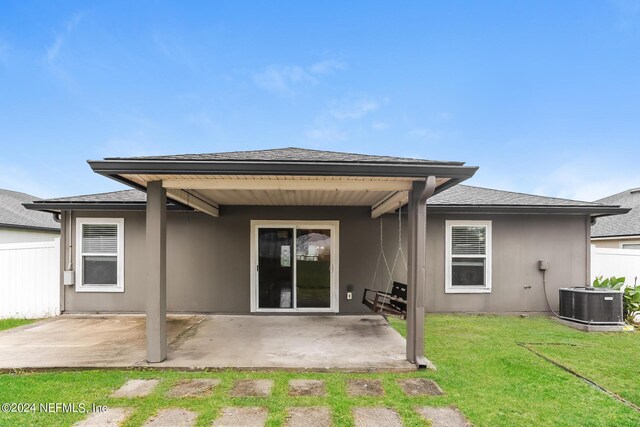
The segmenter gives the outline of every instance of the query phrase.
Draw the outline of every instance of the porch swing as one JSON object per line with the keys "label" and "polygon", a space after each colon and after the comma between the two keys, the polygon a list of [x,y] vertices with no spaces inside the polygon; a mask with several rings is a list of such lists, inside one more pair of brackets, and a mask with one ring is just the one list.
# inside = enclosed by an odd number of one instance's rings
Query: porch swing
{"label": "porch swing", "polygon": [[374,286],[381,260],[383,261],[389,276],[385,292],[368,288],[364,288],[362,303],[368,307],[372,312],[387,315],[395,316],[406,320],[407,312],[407,284],[398,282],[393,280],[393,276],[400,256],[407,270],[407,261],[402,248],[402,231],[401,208],[398,208],[398,248],[391,269],[384,252],[383,241],[383,230],[382,217],[380,217],[380,249],[376,265],[370,287]]}

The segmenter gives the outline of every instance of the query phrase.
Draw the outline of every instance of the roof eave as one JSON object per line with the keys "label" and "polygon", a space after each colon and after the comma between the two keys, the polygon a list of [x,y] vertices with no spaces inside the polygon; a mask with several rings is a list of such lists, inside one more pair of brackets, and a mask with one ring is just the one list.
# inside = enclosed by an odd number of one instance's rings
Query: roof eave
{"label": "roof eave", "polygon": [[60,228],[57,228],[38,226],[20,225],[16,224],[12,224],[0,223],[0,229],[2,228],[17,229],[35,231],[47,232],[56,233],[60,233]]}
{"label": "roof eave", "polygon": [[602,206],[604,207],[582,206],[551,206],[517,205],[447,205],[443,204],[433,205],[428,204],[427,208],[429,212],[444,213],[470,213],[474,214],[511,213],[550,214],[573,214],[588,215],[596,217],[623,214],[628,212],[629,210],[625,208]]}
{"label": "roof eave", "polygon": [[321,162],[294,162],[254,161],[248,162],[226,161],[166,161],[114,160],[87,161],[95,173],[112,177],[123,174],[162,174],[245,175],[262,175],[269,174],[276,175],[359,176],[410,177],[422,177],[433,176],[464,180],[474,175],[479,167],[444,164],[425,164],[375,163]]}
{"label": "roof eave", "polygon": [[[23,204],[26,209],[54,213],[58,213],[62,211],[110,211],[144,211],[146,208],[146,202],[131,201],[115,202],[48,202],[44,201],[35,203]],[[172,211],[190,211],[194,209],[179,204],[173,203],[167,205],[167,210]]]}

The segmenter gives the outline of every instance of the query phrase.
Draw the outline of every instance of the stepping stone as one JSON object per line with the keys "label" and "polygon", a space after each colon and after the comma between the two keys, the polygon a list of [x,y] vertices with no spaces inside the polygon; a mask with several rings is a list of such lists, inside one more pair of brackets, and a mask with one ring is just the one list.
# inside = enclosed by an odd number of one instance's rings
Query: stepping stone
{"label": "stepping stone", "polygon": [[331,413],[328,407],[293,407],[288,409],[287,421],[285,423],[285,427],[331,427],[332,425]]}
{"label": "stepping stone", "polygon": [[326,396],[325,382],[321,380],[299,379],[293,379],[289,381],[289,396]]}
{"label": "stepping stone", "polygon": [[113,427],[121,425],[129,416],[132,411],[130,408],[112,407],[103,412],[93,412],[85,419],[73,425],[76,427]]}
{"label": "stepping stone", "polygon": [[222,414],[213,422],[213,427],[262,427],[265,425],[268,413],[267,408],[257,407],[227,407],[222,409]]}
{"label": "stepping stone", "polygon": [[174,398],[197,397],[207,396],[211,394],[212,389],[218,385],[221,381],[218,379],[190,379],[188,380],[182,380],[175,384],[167,394],[168,397]]}
{"label": "stepping stone", "polygon": [[144,397],[149,395],[155,388],[159,383],[158,379],[145,380],[141,379],[132,379],[127,381],[124,385],[114,392],[111,396],[113,398],[129,398]]}
{"label": "stepping stone", "polygon": [[405,394],[409,396],[436,396],[443,395],[444,393],[437,383],[431,380],[422,378],[413,378],[409,379],[399,380],[398,383],[400,387]]}
{"label": "stepping stone", "polygon": [[431,421],[432,427],[472,427],[472,425],[458,409],[454,407],[422,407],[417,409],[417,412],[425,419]]}
{"label": "stepping stone", "polygon": [[240,380],[236,381],[230,394],[234,397],[263,397],[271,395],[271,390],[273,386],[273,380],[265,379],[259,380]]}
{"label": "stepping stone", "polygon": [[353,409],[353,413],[356,427],[403,427],[402,420],[396,411],[388,408],[376,407],[361,407]]}
{"label": "stepping stone", "polygon": [[384,393],[382,386],[381,380],[376,380],[354,379],[347,381],[347,394],[352,397],[373,396],[382,396]]}
{"label": "stepping stone", "polygon": [[198,414],[194,412],[181,408],[169,408],[167,409],[162,409],[154,416],[148,419],[142,427],[191,427],[195,424]]}

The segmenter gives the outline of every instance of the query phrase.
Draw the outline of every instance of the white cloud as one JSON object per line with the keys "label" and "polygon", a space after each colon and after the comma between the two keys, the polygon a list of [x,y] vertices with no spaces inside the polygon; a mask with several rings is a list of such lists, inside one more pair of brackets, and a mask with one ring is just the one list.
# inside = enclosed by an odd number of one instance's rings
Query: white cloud
{"label": "white cloud", "polygon": [[349,99],[333,102],[329,110],[329,115],[338,120],[345,120],[350,119],[352,120],[359,119],[370,113],[374,112],[380,108],[380,103],[372,99],[364,98],[362,99]]}
{"label": "white cloud", "polygon": [[534,190],[535,194],[539,194],[585,201],[593,201],[631,188],[640,187],[640,172],[634,169],[628,170],[624,168],[604,168],[597,159],[582,158],[561,165],[550,172],[540,177],[540,185]]}
{"label": "white cloud", "polygon": [[63,46],[66,40],[72,32],[77,26],[83,18],[84,13],[79,12],[70,17],[66,22],[64,26],[64,30],[60,33],[56,35],[53,43],[48,47],[46,51],[45,58],[46,62],[50,63],[54,63],[58,57]]}
{"label": "white cloud", "polygon": [[175,37],[155,31],[154,31],[152,35],[154,45],[159,52],[167,59],[176,63],[183,65],[192,70],[196,70],[196,67],[191,55],[183,43],[181,42]]}
{"label": "white cloud", "polygon": [[279,65],[273,64],[268,66],[261,72],[254,74],[253,79],[254,83],[260,88],[277,94],[283,96],[291,96],[296,93],[294,89],[305,86],[313,86],[319,83],[319,76],[332,74],[336,71],[346,68],[346,64],[333,60],[325,60],[308,66],[292,65]]}
{"label": "white cloud", "polygon": [[407,132],[406,135],[411,138],[415,139],[419,139],[423,140],[432,141],[440,140],[445,137],[447,133],[441,130],[426,128],[417,128],[419,129],[414,129]]}
{"label": "white cloud", "polygon": [[373,129],[377,131],[382,131],[388,129],[390,125],[388,123],[384,122],[373,122],[371,126],[372,128]]}
{"label": "white cloud", "polygon": [[344,140],[346,136],[345,132],[338,128],[334,127],[318,127],[309,130],[305,133],[306,137],[312,140],[322,142],[335,142]]}
{"label": "white cloud", "polygon": [[332,74],[336,71],[343,70],[347,68],[346,64],[336,60],[330,59],[315,63],[308,67],[309,71],[314,74]]}

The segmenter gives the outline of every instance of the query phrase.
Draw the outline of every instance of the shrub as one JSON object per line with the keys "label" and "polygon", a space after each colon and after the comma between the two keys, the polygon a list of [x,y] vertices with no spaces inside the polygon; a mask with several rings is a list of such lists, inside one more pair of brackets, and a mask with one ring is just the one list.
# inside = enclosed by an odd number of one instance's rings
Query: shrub
{"label": "shrub", "polygon": [[623,298],[623,315],[626,322],[630,324],[634,323],[636,315],[640,314],[640,287],[636,286],[625,286],[625,277],[612,277],[604,279],[602,276],[597,276],[592,285],[597,288],[604,288],[624,291]]}

